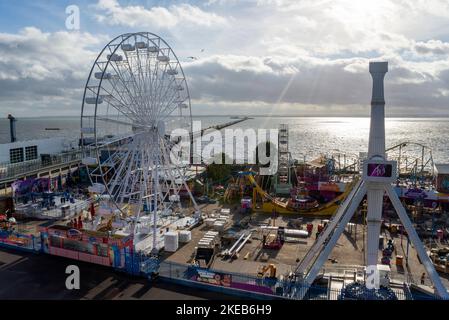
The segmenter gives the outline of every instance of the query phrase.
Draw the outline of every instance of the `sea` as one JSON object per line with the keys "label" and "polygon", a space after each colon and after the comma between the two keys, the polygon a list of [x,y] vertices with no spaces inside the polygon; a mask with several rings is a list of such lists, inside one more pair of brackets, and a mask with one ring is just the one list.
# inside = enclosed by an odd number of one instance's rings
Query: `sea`
{"label": "sea", "polygon": [[[252,128],[256,130],[260,128],[275,129],[281,124],[287,124],[289,129],[289,150],[293,158],[310,160],[324,154],[342,154],[358,156],[360,152],[366,152],[368,147],[369,125],[369,118],[357,117],[282,117],[278,116],[272,117],[257,116],[228,128],[240,128],[245,129]],[[406,142],[415,143],[416,153],[421,150],[420,144],[426,146],[425,151],[427,157],[431,154],[435,163],[449,163],[449,118],[387,118],[385,122],[386,130],[386,144],[387,148]],[[73,141],[77,141],[80,134],[80,117],[47,117],[43,118],[18,118],[17,125],[17,140],[27,140],[62,136]],[[200,120],[203,128],[232,121],[231,116],[196,116],[193,120]],[[9,124],[7,119],[0,119],[0,143],[8,143],[10,138],[9,133]],[[59,128],[59,130],[46,130],[46,128]]]}

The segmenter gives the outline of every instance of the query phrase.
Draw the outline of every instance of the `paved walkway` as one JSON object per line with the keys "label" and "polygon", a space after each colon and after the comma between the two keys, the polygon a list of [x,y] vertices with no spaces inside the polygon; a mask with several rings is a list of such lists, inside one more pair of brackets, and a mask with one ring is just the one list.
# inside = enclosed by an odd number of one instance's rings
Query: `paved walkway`
{"label": "paved walkway", "polygon": [[[21,253],[0,249],[0,299],[47,299],[51,300],[82,299],[134,299],[157,300],[196,300],[237,299],[233,297],[227,296],[221,294],[162,282],[158,282],[151,286],[146,279],[133,277],[114,271],[109,268],[53,256]],[[65,268],[71,264],[77,265],[80,269],[80,290],[67,290],[65,286],[66,277]]]}

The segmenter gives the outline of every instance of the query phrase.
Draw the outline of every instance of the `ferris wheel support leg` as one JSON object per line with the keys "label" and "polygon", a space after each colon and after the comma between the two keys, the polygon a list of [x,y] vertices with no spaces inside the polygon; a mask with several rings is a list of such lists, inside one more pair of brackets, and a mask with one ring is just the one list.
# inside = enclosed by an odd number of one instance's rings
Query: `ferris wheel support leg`
{"label": "ferris wheel support leg", "polygon": [[[186,189],[195,209],[195,217],[197,217],[200,219],[202,216],[201,211],[190,190],[186,182],[185,176],[182,173],[181,175],[181,170],[178,168],[176,168],[177,172],[178,175],[182,177],[182,183]],[[169,153],[167,149],[165,149],[165,145],[164,143],[164,148],[162,149],[166,158],[169,159],[168,153]]]}
{"label": "ferris wheel support leg", "polygon": [[157,160],[159,155],[159,151],[156,147],[155,150],[154,159],[156,159],[153,164],[152,172],[153,180],[153,234],[153,238],[152,255],[156,255],[158,254],[157,243],[157,238],[158,234],[157,229],[157,217],[158,205],[159,189],[158,191],[159,179],[158,170],[159,170],[158,166],[158,162]]}
{"label": "ferris wheel support leg", "polygon": [[193,205],[195,209],[195,215],[199,216],[197,217],[199,218],[203,217],[202,216],[201,210],[195,200],[193,195],[188,187],[188,186],[185,181],[185,179],[183,179],[183,183],[188,193],[190,198],[191,198]]}
{"label": "ferris wheel support leg", "polygon": [[411,222],[398,196],[394,190],[391,185],[386,185],[385,189],[404,227],[407,232],[410,239],[417,252],[419,257],[423,264],[429,277],[430,277],[433,284],[437,293],[441,298],[445,299],[449,299],[449,295],[432,263],[431,259],[427,253],[425,248]]}

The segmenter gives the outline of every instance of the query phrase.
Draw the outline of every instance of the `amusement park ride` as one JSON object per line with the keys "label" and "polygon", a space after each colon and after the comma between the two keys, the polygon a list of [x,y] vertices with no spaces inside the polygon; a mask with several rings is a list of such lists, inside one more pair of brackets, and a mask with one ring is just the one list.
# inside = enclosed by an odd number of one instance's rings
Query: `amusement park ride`
{"label": "amusement park ride", "polygon": [[81,138],[84,155],[83,163],[89,168],[89,175],[93,186],[91,192],[100,194],[105,202],[110,202],[111,211],[122,224],[127,224],[124,232],[132,236],[136,242],[140,239],[152,237],[151,252],[155,258],[149,272],[158,270],[157,258],[158,243],[165,228],[161,220],[168,216],[173,216],[181,209],[180,192],[187,191],[195,208],[194,218],[198,219],[201,213],[186,183],[185,174],[186,167],[182,161],[173,161],[172,149],[174,144],[166,133],[173,129],[183,128],[188,132],[192,132],[192,123],[189,91],[182,67],[171,47],[162,38],[147,32],[124,34],[115,38],[101,51],[92,67],[84,92],[81,119]]}
{"label": "amusement park ride", "polygon": [[278,147],[278,169],[277,173],[274,177],[275,186],[275,190],[276,194],[289,194],[292,187],[290,180],[290,154],[288,146],[288,139],[289,141],[288,132],[288,124],[282,124],[279,126]]}
{"label": "amusement park ride", "polygon": [[[402,203],[391,185],[397,178],[397,162],[387,160],[385,150],[385,115],[384,86],[383,81],[388,69],[388,62],[370,62],[369,70],[373,79],[373,85],[371,105],[371,119],[369,141],[368,158],[363,164],[363,173],[362,178],[352,190],[314,244],[298,265],[296,271],[306,289],[311,286],[330,253],[336,245],[339,238],[366,194],[368,208],[367,217],[367,248],[366,252],[367,270],[377,274],[381,268],[378,264],[378,246],[380,231],[383,200],[385,191],[391,201],[397,213],[429,276],[433,283],[436,292],[441,298],[448,299],[449,295],[445,288],[413,226]],[[300,294],[304,296],[308,290],[302,290]]]}

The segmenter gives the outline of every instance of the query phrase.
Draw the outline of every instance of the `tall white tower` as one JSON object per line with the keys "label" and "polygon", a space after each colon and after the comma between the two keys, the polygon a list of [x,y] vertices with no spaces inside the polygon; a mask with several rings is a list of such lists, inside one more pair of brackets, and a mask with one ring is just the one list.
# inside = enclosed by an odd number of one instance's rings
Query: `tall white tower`
{"label": "tall white tower", "polygon": [[384,110],[385,106],[384,93],[384,79],[385,75],[388,71],[388,62],[371,62],[369,65],[369,71],[372,77],[373,81],[371,105],[371,119],[369,141],[368,158],[377,157],[385,159],[385,126],[384,122],[385,114]]}
{"label": "tall white tower", "polygon": [[[369,140],[368,155],[368,160],[377,160],[381,161],[386,160],[385,153],[385,122],[384,77],[388,70],[388,62],[370,62],[369,67],[369,71],[372,77],[373,81],[371,105],[371,116]],[[384,184],[372,181],[367,184],[367,199],[368,203],[367,224],[368,229],[366,258],[367,266],[376,267],[378,263],[378,247],[380,232],[382,211],[384,191]]]}

